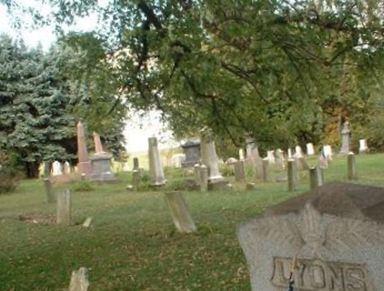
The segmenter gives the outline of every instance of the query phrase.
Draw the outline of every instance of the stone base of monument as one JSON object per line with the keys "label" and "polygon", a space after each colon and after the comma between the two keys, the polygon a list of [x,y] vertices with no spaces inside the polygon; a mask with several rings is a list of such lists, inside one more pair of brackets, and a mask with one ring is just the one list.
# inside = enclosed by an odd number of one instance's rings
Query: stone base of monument
{"label": "stone base of monument", "polygon": [[209,181],[208,184],[208,190],[215,191],[227,190],[231,190],[233,188],[232,184],[231,184],[227,181],[223,179],[224,180]]}
{"label": "stone base of monument", "polygon": [[91,156],[92,173],[89,175],[89,179],[93,181],[108,182],[113,182],[117,180],[113,173],[111,171],[110,163],[111,159],[111,155],[107,154],[97,154],[92,157]]}
{"label": "stone base of monument", "polygon": [[[383,274],[384,266],[384,188],[342,183],[331,183],[317,188],[312,191],[286,201],[267,209],[264,215],[239,226],[238,231],[238,237],[248,263],[250,273],[252,290],[275,291],[296,290],[300,291],[315,290],[321,291],[342,290],[376,291],[384,290],[384,278]],[[292,281],[289,279],[292,271]]]}

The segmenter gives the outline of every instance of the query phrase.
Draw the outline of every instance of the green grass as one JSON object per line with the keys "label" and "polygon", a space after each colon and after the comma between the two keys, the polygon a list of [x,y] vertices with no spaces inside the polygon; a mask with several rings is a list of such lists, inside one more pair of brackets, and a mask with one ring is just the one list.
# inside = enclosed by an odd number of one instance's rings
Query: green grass
{"label": "green grass", "polygon": [[[257,189],[253,191],[244,191],[242,185],[236,184],[234,191],[201,193],[197,192],[184,192],[192,215],[198,227],[198,233],[187,235],[182,235],[176,232],[161,191],[129,192],[124,189],[130,181],[129,174],[123,173],[118,176],[121,182],[114,184],[92,185],[93,190],[84,192],[73,191],[73,218],[76,223],[81,223],[88,215],[93,217],[92,227],[86,230],[79,225],[67,227],[53,225],[31,224],[19,220],[17,215],[34,213],[55,214],[55,205],[50,205],[45,202],[45,194],[42,181],[34,180],[24,180],[13,195],[0,195],[0,290],[62,290],[68,286],[72,270],[84,266],[90,268],[89,278],[91,283],[90,290],[249,290],[249,276],[244,258],[236,237],[236,225],[258,215],[269,205],[277,203],[308,190],[308,175],[302,172],[299,188],[295,193],[288,193],[286,183],[257,183]],[[357,164],[360,183],[384,186],[384,154],[357,156]],[[331,164],[325,175],[327,181],[346,181],[346,158],[338,158]],[[167,177],[171,184],[187,176],[181,171],[166,169]],[[271,180],[282,173],[272,172]],[[74,190],[76,185],[70,185]]]}

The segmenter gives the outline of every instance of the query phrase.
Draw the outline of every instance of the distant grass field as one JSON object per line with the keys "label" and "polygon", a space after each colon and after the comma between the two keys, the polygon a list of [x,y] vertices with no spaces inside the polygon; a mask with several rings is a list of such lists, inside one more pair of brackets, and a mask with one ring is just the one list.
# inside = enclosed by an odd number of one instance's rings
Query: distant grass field
{"label": "distant grass field", "polygon": [[[62,290],[68,287],[72,271],[82,266],[89,268],[90,290],[250,290],[249,276],[244,258],[236,237],[236,225],[260,214],[268,206],[287,199],[308,190],[308,175],[302,172],[298,192],[288,193],[286,182],[281,183],[272,182],[266,183],[257,182],[257,190],[245,191],[243,185],[235,184],[234,190],[226,192],[183,192],[198,228],[197,234],[181,235],[176,232],[161,191],[127,192],[124,187],[131,181],[128,173],[119,174],[120,183],[99,185],[93,183],[94,190],[87,192],[73,191],[73,218],[76,223],[81,223],[88,216],[94,217],[91,228],[85,229],[78,225],[67,227],[27,223],[19,220],[18,215],[32,213],[55,214],[55,205],[46,204],[42,180],[24,180],[14,194],[0,196],[0,290]],[[358,182],[366,184],[384,186],[384,154],[357,156]],[[346,181],[346,158],[337,158],[325,172],[326,181]],[[166,169],[167,177],[171,185],[187,175],[181,170],[172,170]],[[271,181],[274,175],[282,175],[278,172],[272,172]],[[313,158],[309,163],[316,163]]]}

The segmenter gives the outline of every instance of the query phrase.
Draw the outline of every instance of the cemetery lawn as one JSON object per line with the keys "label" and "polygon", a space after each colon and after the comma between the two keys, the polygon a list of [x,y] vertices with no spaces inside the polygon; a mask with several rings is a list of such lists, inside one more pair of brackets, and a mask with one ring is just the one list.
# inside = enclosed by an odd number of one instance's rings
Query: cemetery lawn
{"label": "cemetery lawn", "polygon": [[[68,287],[72,270],[85,266],[89,269],[90,290],[250,290],[249,277],[245,260],[236,238],[236,226],[262,213],[267,206],[280,202],[308,190],[308,175],[302,172],[299,189],[293,193],[288,193],[286,182],[280,183],[273,182],[265,183],[257,182],[257,190],[245,191],[243,185],[235,184],[234,191],[222,192],[183,192],[198,229],[196,234],[182,235],[176,232],[162,192],[147,191],[135,193],[126,191],[125,186],[131,181],[128,173],[119,174],[120,183],[102,185],[92,184],[94,190],[83,192],[73,190],[73,219],[76,225],[68,227],[21,221],[19,215],[37,217],[37,214],[55,219],[55,206],[45,203],[45,193],[42,180],[24,180],[14,194],[0,196],[0,290],[62,290]],[[356,156],[359,179],[357,182],[372,185],[384,186],[384,154]],[[346,181],[346,158],[337,158],[324,173],[326,181]],[[182,170],[167,170],[166,174],[169,181],[168,189],[178,184],[183,177]],[[89,216],[93,217],[92,226],[87,229],[80,225]],[[282,175],[275,171],[272,175]],[[77,185],[70,185],[71,189]]]}

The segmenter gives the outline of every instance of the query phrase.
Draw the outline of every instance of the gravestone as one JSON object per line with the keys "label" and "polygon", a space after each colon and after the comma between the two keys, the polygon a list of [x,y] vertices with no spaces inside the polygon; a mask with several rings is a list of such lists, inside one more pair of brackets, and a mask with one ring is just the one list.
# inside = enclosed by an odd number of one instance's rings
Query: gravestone
{"label": "gravestone", "polygon": [[52,176],[58,176],[63,174],[62,164],[60,162],[56,161],[55,160],[52,164]]}
{"label": "gravestone", "polygon": [[190,233],[196,231],[196,227],[192,218],[190,214],[186,203],[181,193],[177,192],[170,192],[165,194],[165,198],[168,206],[169,206],[174,223],[178,231],[182,233]]}
{"label": "gravestone", "polygon": [[275,151],[273,150],[269,150],[271,151],[267,151],[267,157],[266,157],[268,160],[270,164],[275,164],[276,162],[275,156],[274,153]]}
{"label": "gravestone", "polygon": [[353,152],[350,152],[347,156],[347,167],[348,165],[347,172],[347,176],[348,180],[353,180],[357,179],[356,166],[355,156]]}
{"label": "gravestone", "polygon": [[350,151],[351,131],[349,121],[345,121],[342,127],[341,134],[341,145],[340,154],[348,154]]}
{"label": "gravestone", "polygon": [[322,149],[324,156],[328,159],[326,160],[331,161],[333,156],[332,147],[329,145],[324,145],[323,147],[323,151]]}
{"label": "gravestone", "polygon": [[313,167],[309,169],[310,187],[311,191],[312,190],[316,188],[321,185],[321,176],[319,174],[319,168],[317,167]]}
{"label": "gravestone", "polygon": [[208,169],[205,165],[201,165],[199,168],[199,179],[200,191],[202,192],[206,192],[208,189]]}
{"label": "gravestone", "polygon": [[150,137],[148,140],[148,146],[149,168],[151,179],[151,184],[154,186],[161,186],[165,184],[166,182],[163,169],[157,141],[156,137]]}
{"label": "gravestone", "polygon": [[185,160],[181,162],[182,167],[192,167],[197,163],[200,161],[200,142],[196,141],[188,141],[182,145],[181,146],[185,155]]}
{"label": "gravestone", "polygon": [[268,182],[268,172],[269,160],[266,158],[265,157],[262,161],[262,178],[263,182]]}
{"label": "gravestone", "polygon": [[256,143],[253,138],[247,136],[246,141],[246,153],[245,162],[247,166],[251,166],[254,171],[257,178],[262,179],[263,172],[262,165],[262,159],[260,156],[257,144]]}
{"label": "gravestone", "polygon": [[75,271],[72,272],[69,289],[69,291],[87,291],[89,286],[88,276],[88,272],[87,268],[83,267],[82,266],[79,270]]}
{"label": "gravestone", "polygon": [[314,147],[312,143],[307,143],[306,146],[307,151],[307,155],[310,156],[314,155],[315,153]]}
{"label": "gravestone", "polygon": [[95,149],[95,154],[91,157],[92,173],[89,175],[91,180],[96,181],[115,181],[116,179],[114,175],[111,170],[111,163],[112,155],[104,151],[102,145],[100,137],[95,131],[93,134]]}
{"label": "gravestone", "polygon": [[133,160],[133,170],[139,170],[139,159],[136,157],[134,157]]}
{"label": "gravestone", "polygon": [[287,151],[288,159],[293,159],[292,149],[290,148],[289,147]]}
{"label": "gravestone", "polygon": [[244,150],[243,149],[239,149],[239,160],[245,160]]}
{"label": "gravestone", "polygon": [[296,171],[295,162],[293,159],[289,159],[287,163],[287,168],[288,186],[288,191],[291,192],[295,191],[296,189],[296,184],[297,182],[295,172]]}
{"label": "gravestone", "polygon": [[285,168],[285,162],[284,153],[281,149],[277,149],[275,152],[275,161],[277,166],[282,170],[286,169]]}
{"label": "gravestone", "polygon": [[367,140],[365,139],[360,139],[359,142],[359,153],[364,153],[368,152]]}
{"label": "gravestone", "polygon": [[226,185],[228,183],[224,179],[219,170],[219,160],[216,152],[215,145],[211,131],[207,129],[203,129],[201,132],[201,159],[203,164],[207,166],[209,175],[208,177],[209,187],[211,189],[221,188],[221,187]]}
{"label": "gravestone", "polygon": [[52,187],[52,183],[51,183],[50,179],[46,178],[43,179],[46,193],[47,201],[48,203],[52,203],[56,202],[56,199],[55,194]]}
{"label": "gravestone", "polygon": [[57,195],[57,224],[70,225],[71,223],[71,194],[70,190],[63,190],[65,191],[58,192]]}
{"label": "gravestone", "polygon": [[[248,263],[250,273],[252,290],[259,291],[379,291],[384,290],[384,253],[383,249],[384,241],[384,188],[342,183],[331,183],[267,209],[264,215],[238,226],[238,237]],[[290,282],[294,289],[289,289]],[[292,270],[292,280],[289,279]]]}
{"label": "gravestone", "polygon": [[77,125],[77,147],[78,153],[77,151],[78,161],[77,168],[78,172],[80,175],[85,174],[85,176],[89,176],[92,172],[92,168],[91,163],[89,158],[86,143],[84,126],[80,120]]}
{"label": "gravestone", "polygon": [[294,157],[300,159],[298,158],[302,158],[304,156],[301,148],[298,144],[295,148],[295,152]]}
{"label": "gravestone", "polygon": [[241,182],[245,181],[245,165],[244,160],[239,160],[238,162],[237,160],[235,164],[234,162],[234,167],[235,179],[237,182]]}

